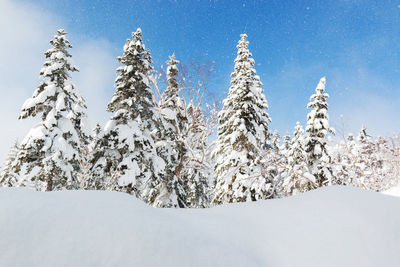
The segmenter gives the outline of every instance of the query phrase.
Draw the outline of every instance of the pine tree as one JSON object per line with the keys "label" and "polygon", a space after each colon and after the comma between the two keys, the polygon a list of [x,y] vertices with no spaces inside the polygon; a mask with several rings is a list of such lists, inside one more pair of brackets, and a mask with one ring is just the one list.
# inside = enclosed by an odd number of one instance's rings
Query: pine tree
{"label": "pine tree", "polygon": [[[288,132],[286,132],[283,138],[283,144],[278,147],[279,142],[275,145],[275,149],[270,151],[270,157],[274,158],[275,164],[275,168],[274,173],[271,174],[274,176],[275,197],[282,197],[286,196],[286,189],[284,184],[287,179],[288,171],[288,155],[291,143],[291,138]],[[274,142],[272,140],[272,145]]]}
{"label": "pine tree", "polygon": [[357,138],[357,142],[355,148],[356,162],[355,166],[356,171],[355,175],[358,179],[361,186],[369,190],[380,192],[388,189],[397,184],[397,178],[395,174],[395,169],[391,160],[392,151],[390,150],[386,139],[382,137],[378,137],[376,141],[373,140],[371,136],[367,134],[367,130],[365,126],[363,126]]}
{"label": "pine tree", "polygon": [[159,194],[155,189],[162,179],[165,171],[165,161],[157,155],[153,134],[159,127],[160,115],[155,108],[152,89],[149,85],[148,75],[152,68],[152,59],[149,50],[143,45],[141,29],[137,29],[132,35],[132,39],[128,39],[124,47],[123,55],[116,59],[123,65],[117,68],[116,90],[112,99],[108,105],[107,111],[114,113],[106,125],[104,131],[104,136],[102,140],[104,147],[103,155],[98,160],[106,162],[106,175],[111,178],[108,182],[109,188],[130,193],[147,202],[151,202],[154,197]]}
{"label": "pine tree", "polygon": [[320,81],[316,88],[316,93],[310,97],[310,102],[307,107],[312,109],[307,116],[306,137],[305,143],[307,155],[308,168],[312,175],[314,175],[316,182],[319,186],[323,186],[331,184],[332,180],[332,173],[331,158],[327,150],[327,144],[326,137],[329,132],[335,134],[334,129],[329,126],[329,117],[327,113],[328,109],[328,104],[326,101],[329,97],[328,93],[324,93],[326,80],[324,76]]}
{"label": "pine tree", "polygon": [[284,163],[287,164],[287,160],[288,154],[291,144],[291,138],[289,132],[286,132],[283,138],[283,143],[281,147],[280,148],[281,154],[283,155],[284,159]]}
{"label": "pine tree", "polygon": [[180,98],[177,77],[179,71],[177,66],[180,62],[175,59],[174,53],[167,62],[167,72],[166,76],[168,85],[165,91],[163,92],[160,106],[162,123],[156,137],[156,146],[158,154],[163,158],[166,163],[166,169],[164,177],[157,186],[153,194],[155,196],[150,200],[149,204],[158,207],[186,207],[185,201],[186,195],[182,185],[183,181],[182,169],[183,167],[183,162],[186,152],[185,144],[181,137],[181,132],[186,121],[184,112],[185,108],[183,99]]}
{"label": "pine tree", "polygon": [[0,174],[0,187],[12,187],[16,185],[18,177],[17,176],[14,172],[13,169],[13,165],[19,151],[19,146],[17,140],[16,140],[10,149],[7,157]]}
{"label": "pine tree", "polygon": [[383,191],[389,189],[397,184],[397,177],[395,173],[395,167],[392,162],[392,155],[393,155],[392,151],[389,147],[388,140],[382,136],[378,136],[376,142],[376,163],[375,167],[380,179],[379,178],[380,187],[375,191]]}
{"label": "pine tree", "polygon": [[89,174],[87,180],[85,181],[84,188],[87,189],[104,190],[108,189],[106,182],[107,182],[106,175],[110,175],[105,171],[111,168],[106,164],[110,164],[109,155],[105,153],[105,142],[104,133],[99,123],[97,123],[91,134],[91,140],[88,146],[87,150],[88,154]]}
{"label": "pine tree", "polygon": [[311,175],[309,173],[306,161],[306,154],[304,142],[304,132],[303,128],[299,122],[297,122],[293,133],[293,137],[290,144],[288,151],[287,163],[287,172],[284,180],[283,187],[286,195],[292,195],[308,191],[313,188],[314,177]]}
{"label": "pine tree", "polygon": [[70,80],[70,73],[78,70],[72,63],[68,49],[72,47],[66,37],[66,32],[62,29],[57,31],[57,35],[49,42],[53,47],[45,52],[46,60],[40,74],[44,80],[38,87],[31,98],[24,102],[19,119],[23,119],[35,116],[42,113],[41,122],[30,131],[21,144],[14,168],[15,172],[23,175],[19,185],[33,187],[39,190],[48,190],[46,191],[78,188],[77,174],[79,170],[80,152],[80,134],[75,124],[71,119],[74,115],[74,106],[77,102],[78,98],[75,87]]}
{"label": "pine tree", "polygon": [[334,176],[333,177],[332,184],[337,185],[346,185],[359,186],[358,180],[355,173],[356,168],[355,163],[354,149],[355,143],[354,136],[350,133],[347,137],[346,141],[340,143],[333,147],[332,152],[332,158],[334,167],[333,172]]}
{"label": "pine tree", "polygon": [[375,151],[375,145],[370,135],[367,134],[367,130],[365,126],[363,126],[359,133],[357,137],[357,142],[354,150],[356,162],[355,167],[356,172],[356,176],[359,181],[358,183],[364,188],[368,189],[372,189],[375,179],[373,171],[374,160],[373,155]]}
{"label": "pine tree", "polygon": [[217,181],[215,192],[214,204],[233,202],[254,201],[259,199],[263,199],[270,195],[270,191],[272,187],[272,182],[270,177],[263,172],[265,167],[261,162],[263,153],[262,149],[268,139],[268,124],[271,120],[266,110],[268,106],[262,87],[261,81],[254,68],[254,62],[248,49],[247,35],[243,33],[237,47],[238,51],[234,71],[231,75],[231,85],[229,89],[228,97],[223,102],[223,107],[218,116],[219,123],[217,144],[213,156],[216,160],[215,171]]}
{"label": "pine tree", "polygon": [[[158,103],[162,117],[162,127],[158,130],[156,146],[158,152],[165,161],[167,165],[165,179],[160,183],[156,189],[163,194],[156,195],[153,202],[148,204],[159,207],[177,207],[200,208],[208,207],[210,202],[211,194],[209,179],[212,175],[208,168],[209,158],[206,141],[212,132],[213,126],[210,120],[206,119],[200,107],[200,102],[196,102],[201,91],[197,90],[197,94],[192,95],[189,105],[186,106],[184,98],[180,97],[179,92],[186,83],[178,83],[178,77],[179,71],[177,67],[179,63],[173,55],[167,63],[168,65],[166,78],[168,86],[161,96],[161,100]],[[152,79],[153,84],[157,92],[158,88],[157,79]],[[158,75],[151,77],[160,77]]]}
{"label": "pine tree", "polygon": [[89,131],[89,122],[87,114],[87,107],[84,98],[80,95],[73,106],[73,111],[69,114],[69,118],[73,123],[79,137],[80,143],[78,150],[80,154],[79,165],[79,170],[77,174],[78,178],[79,188],[81,189],[85,189],[86,180],[88,180],[90,175],[90,159],[89,150],[88,146],[91,141],[91,137]]}
{"label": "pine tree", "polygon": [[79,96],[73,106],[73,112],[70,113],[69,119],[73,121],[74,126],[78,134],[82,146],[86,146],[89,144],[91,136],[90,135],[90,127],[87,112],[87,108],[86,103],[83,97]]}
{"label": "pine tree", "polygon": [[209,207],[212,199],[213,187],[213,172],[211,168],[209,168],[211,160],[209,150],[209,144],[207,144],[207,140],[213,131],[214,127],[214,113],[216,116],[215,110],[211,110],[212,115],[208,118],[206,118],[199,104],[196,105],[193,98],[187,107],[187,118],[188,122],[186,126],[184,135],[185,145],[188,151],[185,155],[182,181],[186,196],[186,206],[192,208],[204,208]]}
{"label": "pine tree", "polygon": [[273,151],[277,154],[281,153],[280,152],[280,136],[278,131],[277,130],[273,130],[275,131],[273,132],[271,141],[272,151]]}

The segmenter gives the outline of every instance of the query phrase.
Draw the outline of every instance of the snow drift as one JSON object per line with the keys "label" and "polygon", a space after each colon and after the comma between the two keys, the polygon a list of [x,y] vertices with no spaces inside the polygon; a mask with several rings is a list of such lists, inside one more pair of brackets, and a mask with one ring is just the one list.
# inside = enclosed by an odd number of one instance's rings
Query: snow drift
{"label": "snow drift", "polygon": [[157,209],[150,207],[131,196],[123,193],[95,191],[70,191],[42,193],[22,188],[0,188],[0,266],[395,266],[399,266],[400,222],[400,199],[354,188],[330,187],[285,199],[226,205],[204,210],[174,209]]}

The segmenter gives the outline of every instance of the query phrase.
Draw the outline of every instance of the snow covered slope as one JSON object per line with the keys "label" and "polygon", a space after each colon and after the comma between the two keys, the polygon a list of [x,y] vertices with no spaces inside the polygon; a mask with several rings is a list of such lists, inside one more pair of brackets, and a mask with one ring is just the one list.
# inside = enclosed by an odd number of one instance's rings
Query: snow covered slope
{"label": "snow covered slope", "polygon": [[191,210],[157,209],[149,207],[127,194],[112,192],[72,191],[41,193],[21,188],[0,188],[0,266],[277,266],[399,266],[400,228],[400,199],[354,188],[329,187],[286,199],[227,205],[206,210]]}
{"label": "snow covered slope", "polygon": [[400,186],[396,186],[398,187],[394,187],[387,190],[383,192],[384,194],[397,197],[400,197]]}

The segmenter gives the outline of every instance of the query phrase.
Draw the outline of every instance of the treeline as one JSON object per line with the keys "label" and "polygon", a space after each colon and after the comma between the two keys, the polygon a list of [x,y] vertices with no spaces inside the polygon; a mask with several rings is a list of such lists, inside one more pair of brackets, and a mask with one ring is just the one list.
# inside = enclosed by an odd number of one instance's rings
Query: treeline
{"label": "treeline", "polygon": [[[299,123],[295,126],[293,136],[286,134],[281,143],[279,133],[269,130],[270,117],[267,112],[268,106],[261,82],[254,68],[254,60],[248,48],[247,34],[242,34],[237,47],[238,51],[228,95],[219,112],[215,106],[204,103],[205,80],[192,82],[174,55],[170,56],[164,76],[153,69],[151,54],[142,42],[142,33],[139,28],[124,45],[122,56],[117,58],[120,65],[117,69],[116,90],[106,109],[113,115],[103,127],[98,124],[91,132],[88,126],[85,100],[78,92],[70,77],[71,73],[79,70],[72,63],[68,50],[72,48],[64,30],[59,30],[50,43],[53,47],[45,53],[46,60],[40,72],[43,79],[32,96],[23,104],[19,120],[41,115],[41,120],[26,136],[20,144],[15,143],[11,149],[0,176],[0,186],[23,186],[42,191],[86,189],[91,190],[109,190],[129,193],[155,207],[205,208],[217,204],[283,197],[334,184],[353,185],[376,191],[382,191],[397,184],[399,177],[399,147],[397,142],[380,137],[374,140],[368,135],[364,126],[357,137],[350,136],[337,145],[328,144],[327,135],[336,133],[329,123],[327,95],[325,91],[326,78],[321,79],[308,105],[311,110],[307,117],[305,131]],[[217,127],[217,140],[210,139]],[[165,77],[165,84],[160,82]]]}

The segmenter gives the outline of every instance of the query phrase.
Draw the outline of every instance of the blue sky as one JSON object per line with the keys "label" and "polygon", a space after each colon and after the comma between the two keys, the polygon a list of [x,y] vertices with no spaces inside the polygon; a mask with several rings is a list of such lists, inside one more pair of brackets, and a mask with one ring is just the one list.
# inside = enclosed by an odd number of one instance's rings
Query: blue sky
{"label": "blue sky", "polygon": [[[125,41],[138,26],[142,28],[145,44],[151,51],[156,67],[163,63],[173,51],[182,62],[192,60],[215,61],[217,65],[210,90],[222,98],[226,95],[229,85],[229,76],[233,69],[233,61],[236,56],[236,45],[242,31],[247,33],[251,51],[256,62],[256,69],[261,78],[270,107],[269,112],[273,121],[271,126],[282,134],[286,131],[292,132],[297,120],[305,124],[307,112],[306,105],[320,78],[326,75],[330,107],[331,122],[340,132],[343,124],[345,132],[357,132],[364,122],[373,134],[391,135],[400,131],[399,109],[400,101],[400,1],[339,0],[333,1],[179,1],[152,1],[148,0],[138,1],[16,0],[0,0],[4,6],[0,15],[10,17],[10,25],[21,24],[21,29],[31,28],[30,35],[40,35],[28,52],[36,55],[27,71],[26,81],[21,82],[20,78],[0,77],[4,82],[24,89],[14,105],[19,108],[24,100],[21,95],[31,95],[38,83],[37,74],[44,60],[43,53],[48,47],[48,43],[57,28],[63,27],[70,33],[69,38],[74,47],[72,51],[76,64],[81,67],[81,74],[76,75],[77,83],[87,100],[95,120],[103,122],[108,119],[109,114],[100,112],[110,99],[114,90],[113,83],[117,64],[113,58],[120,55]],[[21,33],[0,30],[0,34],[13,38]],[[93,77],[89,80],[81,77],[89,73]],[[26,10],[23,14],[9,15]],[[13,19],[19,15],[22,19]]]}

